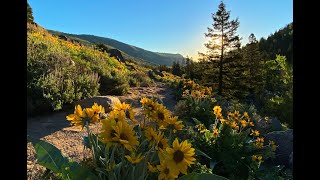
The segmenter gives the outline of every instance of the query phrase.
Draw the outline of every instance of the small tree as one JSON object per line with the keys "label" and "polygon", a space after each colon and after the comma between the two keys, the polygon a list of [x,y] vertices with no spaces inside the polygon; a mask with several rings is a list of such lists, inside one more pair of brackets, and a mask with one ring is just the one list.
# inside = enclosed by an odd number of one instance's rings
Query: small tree
{"label": "small tree", "polygon": [[34,22],[34,19],[32,9],[28,2],[27,3],[27,22]]}
{"label": "small tree", "polygon": [[179,62],[173,62],[172,67],[172,74],[179,76],[183,75],[182,74],[182,68]]}
{"label": "small tree", "polygon": [[184,60],[186,61],[185,71],[187,78],[194,79],[194,63],[192,59],[188,57]]}

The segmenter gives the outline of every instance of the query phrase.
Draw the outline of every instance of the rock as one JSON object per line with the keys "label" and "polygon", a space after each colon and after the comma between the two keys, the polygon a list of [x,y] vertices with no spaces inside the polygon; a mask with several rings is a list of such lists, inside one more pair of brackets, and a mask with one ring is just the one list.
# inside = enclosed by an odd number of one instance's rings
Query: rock
{"label": "rock", "polygon": [[110,57],[114,57],[120,62],[125,62],[125,60],[122,55],[120,51],[117,49],[109,49],[108,52],[110,55]]}
{"label": "rock", "polygon": [[27,116],[30,116],[32,113],[34,108],[31,97],[27,96]]}
{"label": "rock", "polygon": [[289,157],[289,166],[292,171],[293,169],[293,153],[292,151]]}
{"label": "rock", "polygon": [[272,128],[273,131],[281,131],[282,130],[282,126],[279,120],[275,117],[276,118],[272,118],[271,120]]}
{"label": "rock", "polygon": [[252,119],[255,125],[253,128],[253,129],[257,130],[262,134],[266,134],[270,132],[276,131],[280,131],[282,130],[282,126],[279,120],[275,117],[271,118],[268,118]]}
{"label": "rock", "polygon": [[267,142],[270,140],[274,141],[278,147],[277,148],[275,154],[276,152],[276,156],[272,161],[272,163],[276,165],[284,165],[287,167],[291,166],[290,165],[290,155],[293,154],[293,130],[291,129],[289,129],[285,131],[274,131],[269,133],[265,135],[265,142],[269,143]]}
{"label": "rock", "polygon": [[84,99],[73,104],[76,105],[80,104],[82,108],[92,107],[93,104],[96,103],[99,105],[101,105],[105,108],[105,112],[107,113],[111,111],[116,104],[121,103],[119,99],[117,97],[111,96],[95,96],[95,97]]}
{"label": "rock", "polygon": [[67,42],[68,38],[66,36],[61,34],[62,35],[58,35],[58,38],[64,40],[66,40]]}
{"label": "rock", "polygon": [[149,86],[148,83],[144,82],[143,82],[139,85],[142,87],[148,87]]}

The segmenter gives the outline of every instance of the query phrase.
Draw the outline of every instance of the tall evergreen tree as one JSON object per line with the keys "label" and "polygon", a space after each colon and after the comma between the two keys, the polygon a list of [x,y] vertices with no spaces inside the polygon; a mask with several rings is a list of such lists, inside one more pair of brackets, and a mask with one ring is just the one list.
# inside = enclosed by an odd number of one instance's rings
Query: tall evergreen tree
{"label": "tall evergreen tree", "polygon": [[249,37],[249,42],[243,49],[243,59],[246,63],[248,72],[247,75],[247,79],[249,86],[248,90],[250,94],[256,94],[262,86],[263,82],[263,77],[262,73],[263,69],[263,62],[261,54],[259,50],[259,44],[254,34],[252,32]]}
{"label": "tall evergreen tree", "polygon": [[[205,36],[210,38],[209,42],[204,45],[208,48],[208,53],[204,55],[211,61],[219,61],[218,65],[219,69],[218,86],[218,94],[222,96],[223,86],[223,64],[226,57],[227,53],[235,49],[239,49],[241,44],[240,43],[240,39],[236,32],[239,26],[238,17],[234,20],[230,20],[230,11],[227,11],[224,3],[221,1],[219,5],[216,13],[212,14],[212,18],[214,22],[211,27],[208,27],[208,33],[205,33]],[[217,64],[213,62],[213,67]]]}
{"label": "tall evergreen tree", "polygon": [[27,22],[34,22],[34,19],[32,9],[28,2],[27,3]]}

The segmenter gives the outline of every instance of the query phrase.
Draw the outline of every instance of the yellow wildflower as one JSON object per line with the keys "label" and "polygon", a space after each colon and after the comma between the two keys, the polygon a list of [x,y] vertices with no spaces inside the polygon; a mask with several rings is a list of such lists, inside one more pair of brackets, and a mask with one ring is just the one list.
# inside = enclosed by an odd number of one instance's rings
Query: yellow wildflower
{"label": "yellow wildflower", "polygon": [[187,169],[192,163],[193,165],[195,160],[197,160],[193,157],[195,153],[195,149],[191,147],[191,144],[186,140],[180,143],[179,142],[177,138],[176,138],[173,143],[173,148],[167,147],[166,150],[166,156],[165,161],[167,161],[169,169],[173,171],[178,171],[184,174],[187,174]]}
{"label": "yellow wildflower", "polygon": [[243,116],[246,118],[249,118],[249,116],[247,112],[244,112]]}
{"label": "yellow wildflower", "polygon": [[276,150],[278,146],[276,145],[274,141],[269,140],[269,146],[271,147],[272,151],[276,151]]}
{"label": "yellow wildflower", "polygon": [[245,120],[241,119],[240,122],[240,123],[242,127],[246,127],[248,124]]}
{"label": "yellow wildflower", "polygon": [[235,120],[239,120],[237,119],[241,116],[240,115],[239,111],[235,111],[233,115],[234,115]]}
{"label": "yellow wildflower", "polygon": [[201,134],[202,133],[203,133],[207,131],[207,130],[204,124],[200,123],[202,124],[199,124],[195,126]]}
{"label": "yellow wildflower", "polygon": [[216,138],[218,137],[219,133],[219,131],[216,126],[213,126],[213,137]]}
{"label": "yellow wildflower", "polygon": [[166,119],[165,119],[163,127],[165,128],[168,127],[169,129],[173,129],[174,134],[177,130],[182,130],[184,126],[182,123],[182,121],[178,121],[178,116],[172,116],[170,117]]}
{"label": "yellow wildflower", "polygon": [[115,136],[116,131],[112,127],[116,125],[116,123],[115,121],[111,121],[107,119],[103,119],[102,121],[101,119],[102,126],[102,130],[100,134],[99,133],[100,141],[103,141],[101,142],[106,143],[108,147],[113,146],[111,145],[117,144],[117,142],[112,140],[112,139],[117,136]]}
{"label": "yellow wildflower", "polygon": [[85,109],[84,110],[84,111],[86,114],[88,118],[90,118],[92,123],[98,122],[99,120],[99,115],[96,113],[95,112],[92,108],[87,108]]}
{"label": "yellow wildflower", "polygon": [[126,122],[118,121],[116,126],[111,127],[116,131],[115,136],[117,136],[112,138],[113,141],[117,141],[124,146],[127,150],[132,151],[139,143],[139,141],[137,139],[138,137],[134,135],[135,133],[132,126],[131,126],[127,123]]}
{"label": "yellow wildflower", "polygon": [[256,142],[255,145],[258,149],[260,149],[264,147],[264,138],[262,137],[260,138],[258,137],[255,142]]}
{"label": "yellow wildflower", "polygon": [[164,137],[164,133],[162,132],[158,132],[160,133],[156,134],[155,138],[156,142],[156,149],[161,151],[166,149],[168,146],[168,140]]}
{"label": "yellow wildflower", "polygon": [[97,103],[93,103],[95,104],[91,107],[96,114],[105,113],[105,111],[104,106],[103,108],[101,104],[100,107]]}
{"label": "yellow wildflower", "polygon": [[173,180],[177,178],[179,174],[179,171],[176,170],[176,168],[173,169],[169,167],[167,162],[165,161],[160,161],[160,165],[157,165],[157,168],[160,173],[159,172],[158,180],[169,180],[167,179]]}
{"label": "yellow wildflower", "polygon": [[85,125],[85,121],[84,118],[86,118],[86,114],[82,109],[80,105],[76,105],[78,106],[75,106],[74,114],[69,114],[71,115],[66,116],[66,119],[69,121],[71,121],[71,125],[78,126],[79,126],[81,130],[82,130]]}
{"label": "yellow wildflower", "polygon": [[222,110],[223,109],[219,106],[214,106],[213,110],[215,115],[217,116],[217,115],[221,114]]}
{"label": "yellow wildflower", "polygon": [[120,111],[114,110],[110,112],[107,118],[108,120],[117,122],[122,121],[122,122],[126,122],[126,116],[124,111]]}
{"label": "yellow wildflower", "polygon": [[148,162],[148,170],[151,172],[156,172],[159,170],[157,168],[152,165]]}
{"label": "yellow wildflower", "polygon": [[141,156],[141,152],[139,155],[136,155],[133,151],[129,157],[129,155],[125,155],[125,158],[130,162],[133,164],[137,164],[137,163],[141,162],[141,161],[144,157],[145,156]]}
{"label": "yellow wildflower", "polygon": [[262,158],[263,160],[263,157],[259,155],[253,155],[252,158],[252,160],[258,163],[259,163],[263,162]]}
{"label": "yellow wildflower", "polygon": [[226,121],[225,119],[221,118],[219,118],[220,122],[223,123]]}
{"label": "yellow wildflower", "polygon": [[232,121],[230,124],[230,126],[232,129],[239,130],[239,127],[235,121]]}
{"label": "yellow wildflower", "polygon": [[149,141],[151,141],[155,140],[155,139],[157,135],[157,133],[156,129],[155,129],[151,127],[147,127],[144,132],[146,133],[144,133],[146,137]]}
{"label": "yellow wildflower", "polygon": [[160,126],[163,125],[164,125],[164,121],[171,116],[171,112],[170,111],[166,109],[166,107],[158,103],[156,103],[156,109],[152,114],[152,118],[153,118],[158,122]]}
{"label": "yellow wildflower", "polygon": [[121,111],[122,110],[126,110],[130,108],[130,105],[125,103],[125,102],[121,103],[117,103],[113,108],[113,110]]}
{"label": "yellow wildflower", "polygon": [[255,136],[259,136],[260,134],[258,130],[250,130],[253,131],[249,134]]}

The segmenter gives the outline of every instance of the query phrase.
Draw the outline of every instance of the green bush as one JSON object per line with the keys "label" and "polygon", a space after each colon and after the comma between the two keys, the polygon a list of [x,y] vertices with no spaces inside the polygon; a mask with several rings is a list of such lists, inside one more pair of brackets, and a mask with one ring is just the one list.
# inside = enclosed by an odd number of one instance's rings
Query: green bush
{"label": "green bush", "polygon": [[263,107],[261,110],[263,113],[269,116],[277,116],[282,123],[288,123],[290,128],[292,128],[293,118],[293,72],[292,67],[287,62],[285,56],[280,56],[278,55],[276,59],[265,62],[265,76],[266,80],[264,87],[264,91],[260,99],[263,103]]}
{"label": "green bush", "polygon": [[130,75],[129,82],[130,86],[137,87],[141,86],[144,87],[150,86],[153,82],[153,80],[145,73],[141,71],[133,71]]}
{"label": "green bush", "polygon": [[122,95],[127,93],[129,89],[129,82],[128,80],[129,78],[127,74],[122,74],[117,71],[112,71],[110,72],[106,72],[108,73],[102,76],[101,75],[100,84],[101,82],[100,93],[103,95],[109,94],[116,95]]}
{"label": "green bush", "polygon": [[67,104],[67,103],[71,104],[73,101],[78,100],[85,98],[91,97],[98,94],[99,84],[99,78],[97,74],[80,74],[76,76],[75,74],[68,74],[68,71],[61,68],[55,70],[47,75],[40,78],[38,82],[38,86],[43,90],[43,96],[50,101],[51,105],[54,110],[58,110],[62,108],[63,104]]}
{"label": "green bush", "polygon": [[192,122],[193,122],[192,118],[195,118],[204,123],[208,128],[209,124],[212,124],[212,120],[214,117],[213,112],[212,114],[212,109],[215,103],[215,101],[210,98],[201,98],[187,97],[186,99],[182,100],[179,101],[175,107],[174,111],[179,117],[185,121]]}

